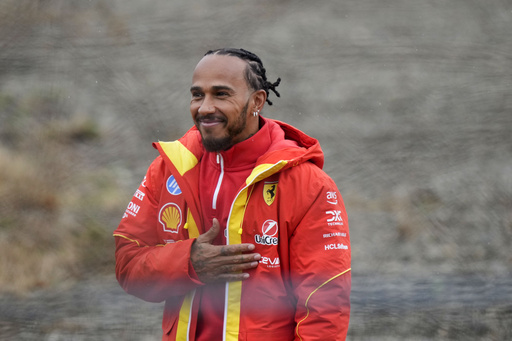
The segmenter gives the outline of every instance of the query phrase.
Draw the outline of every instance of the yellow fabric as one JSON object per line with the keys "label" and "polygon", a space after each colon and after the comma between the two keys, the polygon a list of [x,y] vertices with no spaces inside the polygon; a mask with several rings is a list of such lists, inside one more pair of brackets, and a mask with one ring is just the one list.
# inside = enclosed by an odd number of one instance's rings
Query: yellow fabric
{"label": "yellow fabric", "polygon": [[159,144],[165,153],[172,162],[178,171],[182,176],[188,171],[197,165],[198,161],[194,154],[185,147],[181,142],[177,141],[170,142],[159,142]]}
{"label": "yellow fabric", "polygon": [[139,242],[140,241],[138,241],[134,239],[132,239],[120,234],[113,234],[114,237],[120,237],[128,240],[132,242],[135,242],[139,247],[141,246]]}
{"label": "yellow fabric", "polygon": [[189,238],[196,238],[200,235],[199,232],[197,225],[194,219],[190,210],[191,209],[188,209],[187,216],[187,223],[186,221],[187,229],[189,234]]}
{"label": "yellow fabric", "polygon": [[279,161],[278,163],[274,164],[261,164],[255,167],[249,176],[246,180],[246,184],[248,185],[261,180],[267,177],[272,174],[274,174],[287,165],[288,161]]}
{"label": "yellow fabric", "polygon": [[177,328],[176,341],[189,341],[189,327],[191,315],[191,309],[195,291],[195,289],[187,294],[184,300],[180,310],[178,324]]}
{"label": "yellow fabric", "polygon": [[[235,341],[238,340],[238,335],[240,319],[240,311],[242,287],[242,282],[240,281],[226,283],[226,289],[227,311],[225,323],[225,340],[227,341],[231,340]],[[228,244],[241,244],[241,234],[239,234],[239,230],[242,226],[247,198],[247,187],[245,187],[236,198],[232,208],[228,223]]]}

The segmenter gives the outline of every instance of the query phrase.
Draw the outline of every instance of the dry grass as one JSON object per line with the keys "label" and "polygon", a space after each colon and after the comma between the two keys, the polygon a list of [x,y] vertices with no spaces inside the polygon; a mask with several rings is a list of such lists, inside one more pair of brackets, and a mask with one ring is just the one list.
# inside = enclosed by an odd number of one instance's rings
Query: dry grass
{"label": "dry grass", "polygon": [[[47,62],[55,59],[54,50],[64,46],[78,46],[101,37],[108,44],[122,44],[130,37],[124,18],[114,13],[108,1],[98,0],[90,2],[7,0],[0,3],[0,75],[6,75],[0,85],[0,290],[21,293],[32,288],[52,285],[58,282],[77,279],[91,271],[99,272],[112,270],[113,262],[111,230],[115,225],[129,194],[122,193],[114,171],[94,158],[103,141],[103,132],[97,121],[87,109],[73,107],[69,100],[70,88],[50,86],[46,80],[15,82],[16,90],[5,86],[5,81],[35,72],[49,71],[54,76],[56,69],[47,69]],[[38,39],[42,34],[52,38],[43,43]]]}
{"label": "dry grass", "polygon": [[19,98],[4,96],[0,102],[3,112],[10,111],[0,130],[0,135],[8,144],[0,149],[0,253],[0,286],[3,291],[21,292],[37,287],[50,285],[86,275],[87,271],[110,271],[113,263],[110,230],[113,217],[117,215],[127,195],[121,194],[113,173],[105,168],[99,168],[81,152],[98,146],[101,140],[101,133],[95,122],[82,116],[70,113],[55,94],[40,94],[36,96],[27,96]]}
{"label": "dry grass", "polygon": [[66,235],[62,234],[57,224],[59,212],[61,206],[58,194],[44,179],[38,171],[38,164],[32,158],[0,148],[0,162],[3,166],[0,175],[1,180],[0,185],[0,213],[1,217],[0,242],[1,257],[0,266],[0,284],[3,290],[14,291],[22,291],[32,287],[51,283],[53,278],[63,278],[62,273],[66,271],[76,259],[66,240]]}

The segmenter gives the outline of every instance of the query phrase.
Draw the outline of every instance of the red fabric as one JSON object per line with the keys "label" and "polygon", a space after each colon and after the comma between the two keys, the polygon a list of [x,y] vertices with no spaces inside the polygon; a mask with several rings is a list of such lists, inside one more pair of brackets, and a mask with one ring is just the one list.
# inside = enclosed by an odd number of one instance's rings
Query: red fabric
{"label": "red fabric", "polygon": [[[214,154],[204,153],[197,129],[193,128],[179,141],[199,159],[198,165],[181,176],[159,144],[155,145],[162,154],[152,163],[143,182],[134,196],[116,232],[116,272],[119,282],[127,292],[149,301],[166,301],[163,324],[165,340],[175,340],[177,319],[184,293],[196,288],[190,340],[197,340],[196,331],[217,335],[219,322],[223,316],[216,310],[218,305],[212,297],[217,291],[203,286],[189,264],[191,241],[182,221],[175,232],[162,222],[165,212],[185,212],[190,208],[201,234],[211,227],[211,218],[219,216],[223,228],[234,196],[252,168],[249,164],[276,163],[282,160],[288,161],[286,166],[277,173],[253,185],[243,220],[242,242],[255,244],[257,250],[263,257],[258,267],[250,272],[251,277],[242,283],[242,295],[239,331],[239,340],[344,340],[347,332],[350,308],[350,247],[347,217],[341,196],[335,184],[322,170],[323,154],[317,141],[287,124],[267,119],[264,128],[254,136],[254,145],[249,139],[222,155],[228,166],[243,162],[237,158],[247,158],[248,170],[235,168],[227,175],[219,197],[217,210],[212,210],[210,205],[216,184]],[[182,193],[174,194],[167,190],[166,184],[171,175],[177,180]],[[204,322],[210,323],[213,313],[216,319],[213,329],[208,331]],[[269,204],[264,198],[271,192],[275,200]],[[265,141],[267,137],[271,143],[268,148],[256,142]],[[263,235],[263,230],[274,234],[273,238]],[[254,155],[263,154],[254,161]],[[218,243],[223,243],[223,237],[219,237]]]}

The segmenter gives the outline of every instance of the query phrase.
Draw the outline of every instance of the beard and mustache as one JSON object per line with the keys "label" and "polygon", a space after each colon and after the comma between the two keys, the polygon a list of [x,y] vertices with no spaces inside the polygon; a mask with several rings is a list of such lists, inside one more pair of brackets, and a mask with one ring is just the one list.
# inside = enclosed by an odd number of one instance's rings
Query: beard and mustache
{"label": "beard and mustache", "polygon": [[235,121],[231,123],[226,120],[224,124],[227,129],[227,135],[222,137],[204,136],[207,134],[203,134],[200,127],[201,118],[197,119],[195,124],[201,134],[203,144],[206,150],[210,152],[217,152],[226,150],[230,148],[237,143],[242,142],[236,138],[245,130],[247,123],[247,112],[249,100],[242,109]]}

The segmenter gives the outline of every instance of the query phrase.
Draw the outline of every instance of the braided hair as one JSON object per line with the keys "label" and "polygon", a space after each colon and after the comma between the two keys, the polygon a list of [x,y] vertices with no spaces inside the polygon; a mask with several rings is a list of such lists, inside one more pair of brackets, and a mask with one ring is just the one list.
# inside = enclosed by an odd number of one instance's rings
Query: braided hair
{"label": "braided hair", "polygon": [[243,49],[229,48],[222,48],[220,49],[208,51],[204,56],[211,55],[225,55],[237,57],[247,62],[248,65],[245,71],[245,77],[248,84],[252,89],[257,90],[264,89],[267,95],[266,102],[270,105],[274,104],[268,99],[270,89],[278,98],[280,95],[276,88],[280,84],[281,78],[278,78],[276,82],[272,83],[267,80],[266,74],[266,70],[263,66],[261,59],[253,53]]}

